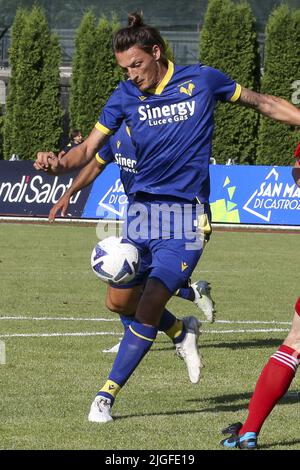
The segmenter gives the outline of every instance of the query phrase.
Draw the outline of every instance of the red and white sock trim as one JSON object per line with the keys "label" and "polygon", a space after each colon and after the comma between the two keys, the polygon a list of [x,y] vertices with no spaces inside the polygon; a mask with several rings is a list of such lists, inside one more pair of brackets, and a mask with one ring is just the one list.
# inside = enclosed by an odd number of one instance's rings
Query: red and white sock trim
{"label": "red and white sock trim", "polygon": [[271,356],[272,358],[281,363],[291,368],[296,373],[298,365],[299,365],[299,359],[298,359],[293,356],[282,351],[279,350]]}

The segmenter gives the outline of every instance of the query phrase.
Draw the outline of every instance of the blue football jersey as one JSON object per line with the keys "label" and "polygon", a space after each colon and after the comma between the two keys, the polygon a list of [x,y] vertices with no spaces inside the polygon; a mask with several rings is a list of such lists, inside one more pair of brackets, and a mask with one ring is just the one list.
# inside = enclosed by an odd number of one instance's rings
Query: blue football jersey
{"label": "blue football jersey", "polygon": [[136,162],[135,149],[130,136],[130,131],[125,122],[123,122],[121,126],[114,135],[110,137],[108,142],[98,151],[95,157],[99,163],[108,164],[114,162],[120,167],[120,176],[126,195],[129,195],[132,185],[133,185],[136,172]]}
{"label": "blue football jersey", "polygon": [[174,196],[191,201],[198,197],[203,203],[208,201],[210,189],[209,180],[209,163],[211,155],[212,137],[214,125],[213,115],[217,100],[235,102],[241,94],[241,86],[220,71],[204,65],[178,66],[169,61],[166,75],[156,89],[143,92],[130,80],[120,82],[105,106],[95,127],[108,135],[114,133],[120,126],[124,119],[130,128],[137,161],[135,178],[130,190],[131,194],[140,192],[161,195]]}

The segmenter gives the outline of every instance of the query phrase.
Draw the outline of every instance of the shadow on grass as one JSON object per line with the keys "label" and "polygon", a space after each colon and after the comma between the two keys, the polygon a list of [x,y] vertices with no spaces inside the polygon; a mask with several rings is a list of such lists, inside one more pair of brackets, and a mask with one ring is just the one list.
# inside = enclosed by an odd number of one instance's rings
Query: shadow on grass
{"label": "shadow on grass", "polygon": [[[280,441],[276,443],[265,444],[259,445],[259,449],[264,450],[271,449],[278,446],[285,446],[285,447],[289,446],[293,446],[299,444],[300,444],[300,439],[294,439],[296,440],[284,441]],[[296,449],[294,450],[298,450],[300,449]],[[289,450],[288,448],[287,450]]]}
{"label": "shadow on grass", "polygon": [[191,409],[171,411],[167,411],[143,413],[134,413],[126,415],[118,416],[119,415],[114,416],[114,420],[119,420],[137,417],[138,418],[144,417],[159,416],[170,416],[185,415],[194,414],[209,413],[209,412],[214,413],[222,411],[228,411],[230,412],[239,411],[247,408],[247,405],[229,405],[223,404],[225,405],[219,405],[217,406],[199,409]]}
{"label": "shadow on grass", "polygon": [[[261,339],[243,341],[241,337],[239,340],[228,342],[204,342],[200,336],[199,344],[201,349],[210,348],[217,348],[235,350],[240,350],[248,348],[252,348],[256,349],[261,348],[268,348],[268,347],[276,349],[282,344],[283,338]],[[163,347],[153,347],[152,351],[155,352],[173,350],[174,346],[170,345],[170,340],[165,340],[160,342],[160,344],[167,344]]]}
{"label": "shadow on grass", "polygon": [[[197,402],[202,401],[200,402],[206,401],[214,403],[225,403],[239,401],[243,400],[247,400],[247,404],[251,398],[253,391],[233,394],[223,394],[218,396],[214,396],[206,398],[194,399],[188,399],[187,402]],[[300,401],[300,396],[299,392],[290,390],[287,394],[282,397],[278,404],[296,403]]]}
{"label": "shadow on grass", "polygon": [[[187,415],[190,414],[213,413],[220,412],[237,412],[247,410],[249,401],[252,395],[252,392],[243,392],[245,393],[229,394],[224,394],[219,396],[215,396],[207,398],[191,399],[185,401],[190,403],[207,402],[208,406],[204,406],[204,408],[198,409],[191,409],[172,411],[164,411],[152,413],[133,413],[129,415],[115,416],[115,420],[119,420],[137,417],[162,416]],[[283,404],[299,402],[299,398],[289,397],[283,397],[277,405]],[[232,402],[243,401],[243,403],[234,403]],[[280,446],[280,443],[276,444]]]}

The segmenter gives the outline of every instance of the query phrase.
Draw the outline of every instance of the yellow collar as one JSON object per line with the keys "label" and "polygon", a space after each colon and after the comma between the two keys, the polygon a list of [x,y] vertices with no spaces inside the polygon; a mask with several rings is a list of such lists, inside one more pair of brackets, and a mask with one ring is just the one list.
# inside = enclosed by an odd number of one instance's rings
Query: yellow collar
{"label": "yellow collar", "polygon": [[166,73],[164,77],[158,86],[154,89],[148,90],[148,93],[159,95],[163,92],[164,89],[171,79],[173,75],[174,71],[174,63],[168,60],[168,68]]}

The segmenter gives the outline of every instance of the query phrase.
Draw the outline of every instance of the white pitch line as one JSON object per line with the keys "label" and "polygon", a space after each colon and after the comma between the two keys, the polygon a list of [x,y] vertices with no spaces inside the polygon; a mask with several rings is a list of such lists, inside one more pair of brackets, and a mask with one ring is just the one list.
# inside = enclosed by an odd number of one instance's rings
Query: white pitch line
{"label": "white pitch line", "polygon": [[100,321],[107,322],[116,322],[120,320],[117,318],[113,318],[109,319],[105,318],[88,318],[66,317],[37,317],[15,316],[0,316],[0,320],[22,320],[43,321],[54,321],[52,320],[59,321],[91,321],[102,322]]}
{"label": "white pitch line", "polygon": [[[107,322],[119,322],[119,318],[95,318],[73,317],[38,317],[16,316],[0,316],[0,320],[8,320],[41,321],[84,321]],[[213,323],[234,324],[255,324],[278,325],[291,325],[291,322],[287,322],[272,320],[274,321],[249,320],[217,320]],[[206,320],[203,320],[202,323],[211,323]]]}
{"label": "white pitch line", "polygon": [[[120,332],[78,332],[76,333],[20,333],[4,334],[0,335],[0,338],[8,338],[15,337],[13,338],[22,337],[56,337],[71,336],[75,337],[77,336],[81,337],[86,336],[99,336],[110,335],[114,336],[116,335],[120,335]],[[273,329],[257,329],[235,330],[215,330],[205,331],[204,334],[222,334],[243,333],[255,333],[284,332],[288,332],[288,329],[280,329],[275,328]]]}
{"label": "white pitch line", "polygon": [[28,333],[8,334],[0,335],[0,338],[21,337],[53,337],[72,336],[94,336],[115,335],[120,335],[120,333],[114,332],[79,332],[77,333]]}

